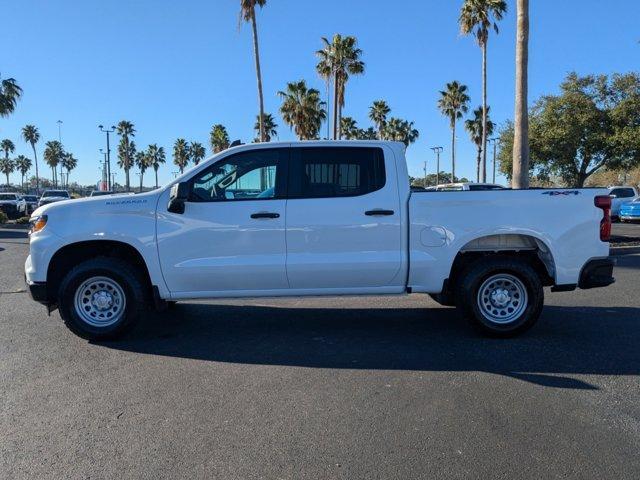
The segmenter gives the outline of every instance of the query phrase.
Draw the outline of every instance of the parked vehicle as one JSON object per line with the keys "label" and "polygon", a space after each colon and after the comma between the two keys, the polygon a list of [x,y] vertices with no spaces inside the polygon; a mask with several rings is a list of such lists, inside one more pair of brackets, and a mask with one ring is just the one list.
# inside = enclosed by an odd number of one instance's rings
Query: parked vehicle
{"label": "parked vehicle", "polygon": [[441,184],[434,186],[425,188],[426,191],[475,191],[498,190],[504,190],[508,188],[498,184],[484,183],[462,182],[457,183]]}
{"label": "parked vehicle", "polygon": [[621,205],[628,202],[638,195],[638,191],[635,187],[627,186],[610,186],[609,189],[609,194],[612,199],[612,207],[611,212],[613,217],[617,218],[619,217],[620,209]]}
{"label": "parked vehicle", "polygon": [[67,190],[45,190],[42,195],[38,203],[38,207],[52,203],[70,199],[70,196]]}
{"label": "parked vehicle", "polygon": [[20,200],[18,204],[18,210],[21,216],[26,216],[31,214],[38,206],[38,197],[35,195],[23,195]]}
{"label": "parked vehicle", "polygon": [[624,203],[620,206],[619,214],[619,218],[621,222],[634,221],[640,220],[640,197],[635,197],[632,201]]}
{"label": "parked vehicle", "polygon": [[20,194],[16,193],[8,192],[6,193],[0,193],[0,210],[6,214],[9,219],[14,219],[19,217],[19,205],[21,198]]}
{"label": "parked vehicle", "polygon": [[610,213],[611,200],[606,189],[493,190],[460,192],[410,192],[403,143],[374,141],[322,142],[252,144],[229,149],[192,168],[165,187],[135,196],[88,198],[41,207],[33,214],[29,255],[24,268],[31,297],[53,309],[57,307],[67,326],[76,334],[92,339],[112,338],[128,330],[152,306],[161,310],[170,302],[199,298],[427,293],[444,305],[456,305],[472,324],[485,333],[498,336],[516,335],[534,325],[543,307],[543,285],[562,291],[611,285],[614,261],[609,257]]}

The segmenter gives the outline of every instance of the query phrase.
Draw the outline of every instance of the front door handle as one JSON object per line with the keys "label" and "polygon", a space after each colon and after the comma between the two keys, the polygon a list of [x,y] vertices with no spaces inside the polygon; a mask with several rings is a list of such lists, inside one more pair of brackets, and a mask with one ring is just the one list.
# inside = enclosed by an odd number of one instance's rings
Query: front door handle
{"label": "front door handle", "polygon": [[370,216],[386,216],[393,215],[395,211],[391,210],[379,209],[375,209],[373,210],[369,210],[365,212],[365,215]]}
{"label": "front door handle", "polygon": [[252,219],[269,218],[279,218],[280,214],[279,213],[265,212],[259,212],[257,213],[250,214]]}

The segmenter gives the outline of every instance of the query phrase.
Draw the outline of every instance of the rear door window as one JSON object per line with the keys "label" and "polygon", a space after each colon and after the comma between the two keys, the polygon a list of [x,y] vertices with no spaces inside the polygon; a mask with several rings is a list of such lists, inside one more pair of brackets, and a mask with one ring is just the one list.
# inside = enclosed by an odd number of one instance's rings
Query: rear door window
{"label": "rear door window", "polygon": [[318,198],[358,196],[373,192],[382,188],[385,183],[385,177],[384,154],[381,148],[355,147],[300,147],[292,149],[292,160],[290,166],[289,198]]}

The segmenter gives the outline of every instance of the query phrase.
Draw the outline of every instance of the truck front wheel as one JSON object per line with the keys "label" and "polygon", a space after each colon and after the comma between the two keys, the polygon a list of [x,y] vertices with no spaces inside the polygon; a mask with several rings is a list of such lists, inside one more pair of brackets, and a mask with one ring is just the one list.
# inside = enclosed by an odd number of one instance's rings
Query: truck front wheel
{"label": "truck front wheel", "polygon": [[532,327],[540,316],[545,298],[541,281],[537,273],[528,262],[522,259],[506,256],[489,256],[475,262],[460,276],[457,287],[457,304],[471,324],[483,333],[491,336],[506,337],[514,336]]}
{"label": "truck front wheel", "polygon": [[58,295],[58,305],[60,314],[68,328],[81,337],[92,340],[101,340],[112,339],[121,335],[131,328],[142,312],[146,305],[142,278],[128,263],[116,258],[99,257],[81,263],[72,269],[61,282]]}

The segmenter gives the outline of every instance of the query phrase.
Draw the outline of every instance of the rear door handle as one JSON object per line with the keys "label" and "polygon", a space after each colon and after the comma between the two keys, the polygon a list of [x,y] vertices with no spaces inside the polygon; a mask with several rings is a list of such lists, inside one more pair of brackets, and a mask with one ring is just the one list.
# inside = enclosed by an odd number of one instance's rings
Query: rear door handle
{"label": "rear door handle", "polygon": [[265,212],[259,212],[257,213],[250,214],[252,219],[269,218],[279,218],[280,214],[279,213]]}
{"label": "rear door handle", "polygon": [[373,210],[369,210],[365,212],[365,215],[370,216],[386,216],[393,215],[395,211],[391,210],[379,209],[375,209]]}

